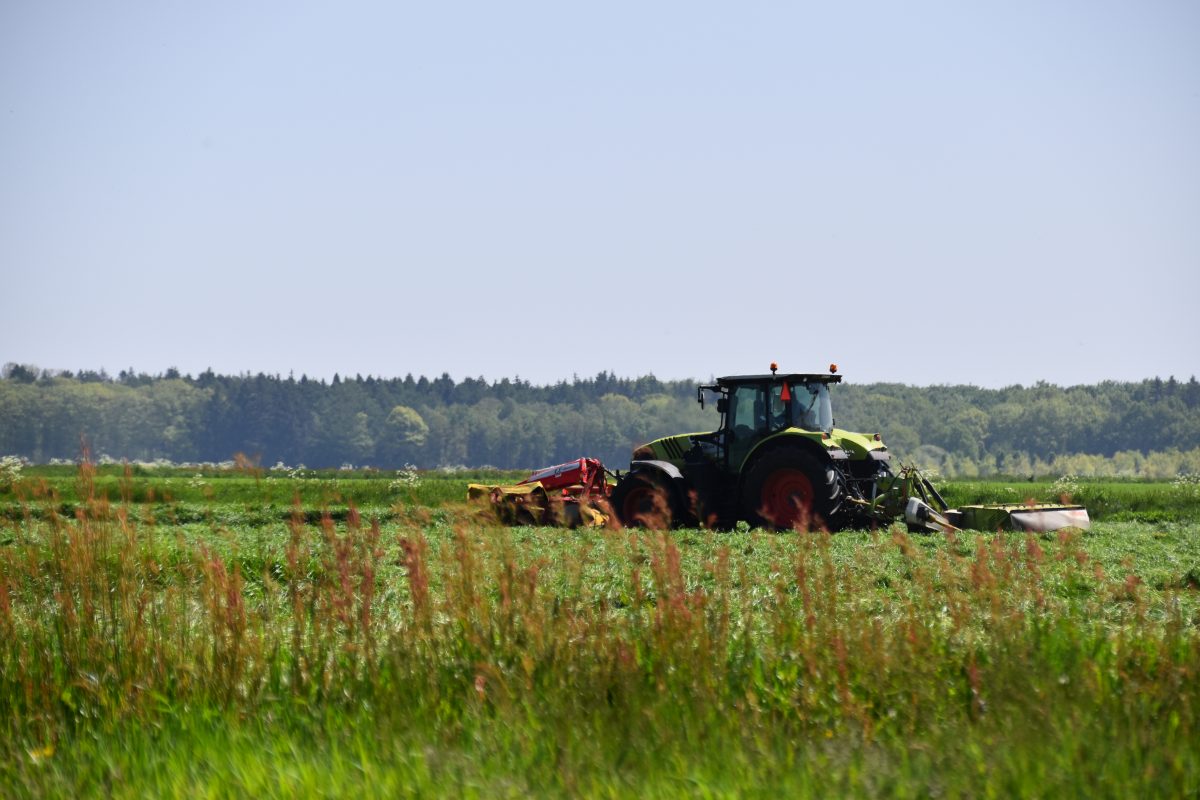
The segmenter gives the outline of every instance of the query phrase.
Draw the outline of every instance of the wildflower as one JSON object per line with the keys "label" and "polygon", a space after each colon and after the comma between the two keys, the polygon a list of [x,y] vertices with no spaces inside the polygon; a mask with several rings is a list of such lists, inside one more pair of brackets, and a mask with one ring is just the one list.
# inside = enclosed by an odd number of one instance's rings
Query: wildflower
{"label": "wildflower", "polygon": [[1200,497],[1200,475],[1185,473],[1177,476],[1172,483],[1173,489],[1186,496],[1196,497]]}
{"label": "wildflower", "polygon": [[34,749],[27,751],[30,759],[33,764],[38,764],[50,758],[55,752],[55,746],[51,743],[39,748]]}
{"label": "wildflower", "polygon": [[405,464],[405,466],[396,473],[397,477],[389,484],[389,489],[394,491],[407,488],[418,488],[421,484],[421,479],[419,474],[415,465],[409,464]]}
{"label": "wildflower", "polygon": [[0,458],[0,488],[7,488],[13,485],[20,477],[24,464],[23,460],[19,456],[10,455]]}
{"label": "wildflower", "polygon": [[1052,484],[1052,494],[1062,502],[1069,503],[1079,490],[1077,479],[1074,475],[1064,474]]}

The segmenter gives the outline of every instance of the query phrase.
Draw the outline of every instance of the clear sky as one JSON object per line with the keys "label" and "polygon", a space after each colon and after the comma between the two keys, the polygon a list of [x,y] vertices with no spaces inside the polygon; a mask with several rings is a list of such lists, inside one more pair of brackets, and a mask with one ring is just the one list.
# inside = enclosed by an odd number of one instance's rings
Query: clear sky
{"label": "clear sky", "polygon": [[763,371],[773,358],[786,370],[812,371],[836,360],[849,380],[996,386],[1044,380],[1064,384],[1200,373],[1200,6],[1194,0],[1117,2],[595,3],[6,2],[0,11],[0,359],[51,368],[238,373],[517,376],[540,383],[600,372],[680,378]]}

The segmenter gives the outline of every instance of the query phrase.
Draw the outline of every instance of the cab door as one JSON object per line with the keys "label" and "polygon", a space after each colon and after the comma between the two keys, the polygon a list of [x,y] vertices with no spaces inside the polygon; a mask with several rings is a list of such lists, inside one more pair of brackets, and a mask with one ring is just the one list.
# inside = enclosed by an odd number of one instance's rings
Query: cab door
{"label": "cab door", "polygon": [[767,410],[765,385],[761,384],[743,384],[734,388],[729,395],[729,407],[727,415],[728,439],[728,469],[735,472],[739,470],[748,453],[767,431]]}

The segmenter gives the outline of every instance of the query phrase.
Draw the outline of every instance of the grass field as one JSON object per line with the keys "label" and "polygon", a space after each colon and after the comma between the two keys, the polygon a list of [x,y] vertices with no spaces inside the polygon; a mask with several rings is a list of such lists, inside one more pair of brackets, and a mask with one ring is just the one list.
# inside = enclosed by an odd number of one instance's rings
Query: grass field
{"label": "grass field", "polygon": [[[502,528],[462,502],[467,475],[423,475],[417,484],[379,475],[322,473],[300,480],[255,471],[191,472],[33,468],[0,497],[0,795],[412,796],[1185,797],[1200,793],[1200,501],[1189,485],[1078,482],[1072,493],[1092,510],[1093,529],[1044,535],[980,533],[925,537],[894,529],[833,535]],[[950,502],[1056,500],[1049,482],[948,483]]]}

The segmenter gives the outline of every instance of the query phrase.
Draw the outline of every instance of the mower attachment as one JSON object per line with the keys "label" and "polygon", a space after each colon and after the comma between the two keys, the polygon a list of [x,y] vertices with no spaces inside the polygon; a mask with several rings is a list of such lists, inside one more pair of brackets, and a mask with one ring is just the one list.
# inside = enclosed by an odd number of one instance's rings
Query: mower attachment
{"label": "mower attachment", "polygon": [[897,475],[880,482],[879,492],[871,502],[851,499],[855,511],[863,520],[887,524],[901,515],[910,531],[949,532],[965,529],[984,531],[1006,530],[1044,532],[1069,527],[1088,529],[1091,523],[1087,510],[1079,505],[1025,504],[969,505],[953,510],[928,479],[915,466],[902,466]]}
{"label": "mower attachment", "polygon": [[978,505],[964,506],[958,513],[961,519],[958,526],[978,530],[996,530],[1003,529],[1023,531],[1044,532],[1070,527],[1086,530],[1090,528],[1090,520],[1086,507],[1045,504],[1002,504],[998,505]]}
{"label": "mower attachment", "polygon": [[594,501],[607,501],[610,490],[605,469],[599,459],[582,458],[536,471],[517,485],[496,485],[468,484],[468,500],[477,500],[488,497],[498,516],[507,524],[526,525],[554,525],[602,527],[608,522],[608,515],[593,506]]}

